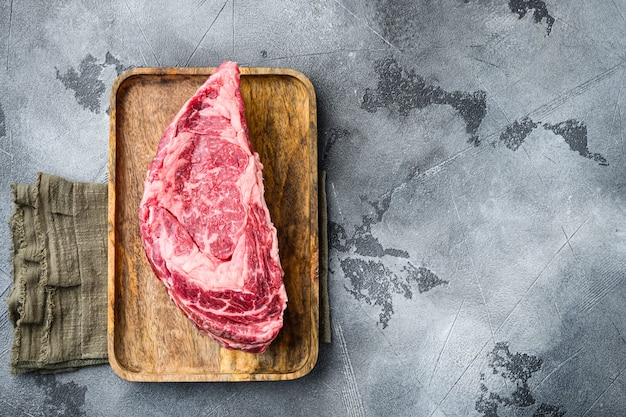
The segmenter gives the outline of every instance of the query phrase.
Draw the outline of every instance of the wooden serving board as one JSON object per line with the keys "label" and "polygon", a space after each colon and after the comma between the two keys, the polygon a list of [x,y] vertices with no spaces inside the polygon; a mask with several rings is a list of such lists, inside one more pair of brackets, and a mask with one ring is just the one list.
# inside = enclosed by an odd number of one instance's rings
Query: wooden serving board
{"label": "wooden serving board", "polygon": [[169,299],[163,285],[154,275],[146,259],[139,235],[138,214],[145,176],[162,134],[173,117],[216,68],[142,68],[128,71],[118,77],[114,85],[111,98],[108,230],[108,353],[111,366],[120,377],[133,381],[226,381],[287,380],[304,376],[314,367],[318,354],[318,315],[319,303],[318,262],[317,137],[315,92],[309,80],[301,73],[286,69],[241,68],[241,86],[251,141],[262,162],[267,205],[278,232],[280,257],[285,274],[284,280],[289,300],[284,317],[284,325],[277,338],[262,355],[224,349],[208,337],[200,333]]}

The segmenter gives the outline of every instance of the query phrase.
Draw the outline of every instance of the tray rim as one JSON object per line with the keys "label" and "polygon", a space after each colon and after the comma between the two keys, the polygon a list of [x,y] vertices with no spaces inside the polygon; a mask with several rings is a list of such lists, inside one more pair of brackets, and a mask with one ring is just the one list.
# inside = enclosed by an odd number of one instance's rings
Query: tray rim
{"label": "tray rim", "polygon": [[308,77],[301,72],[290,68],[250,67],[243,66],[239,68],[241,76],[258,75],[268,75],[289,76],[298,80],[304,87],[309,99],[309,134],[311,138],[310,159],[311,192],[312,196],[309,209],[311,213],[311,229],[316,232],[310,240],[310,249],[312,256],[310,275],[311,279],[311,306],[317,305],[317,311],[311,308],[311,347],[309,356],[300,368],[287,373],[264,372],[260,373],[223,373],[217,372],[195,373],[165,373],[135,372],[121,364],[115,354],[115,311],[116,299],[115,295],[116,247],[116,159],[117,154],[116,145],[117,134],[116,113],[118,94],[125,83],[134,77],[149,76],[210,76],[218,67],[143,67],[127,70],[118,75],[113,83],[110,98],[109,139],[108,196],[107,285],[107,346],[109,363],[114,372],[123,379],[133,382],[232,382],[286,380],[298,379],[310,373],[317,363],[319,352],[319,243],[318,206],[317,103],[314,87]]}

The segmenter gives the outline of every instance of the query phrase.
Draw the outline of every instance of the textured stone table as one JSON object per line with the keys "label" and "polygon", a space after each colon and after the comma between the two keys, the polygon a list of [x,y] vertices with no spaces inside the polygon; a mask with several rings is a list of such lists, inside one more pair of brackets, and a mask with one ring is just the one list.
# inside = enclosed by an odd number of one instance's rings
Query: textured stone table
{"label": "textured stone table", "polygon": [[[5,309],[0,315],[0,415],[171,416],[300,415],[377,416],[615,416],[626,410],[626,287],[626,199],[625,158],[626,2],[466,0],[361,2],[353,0],[285,1],[197,0],[180,2],[96,1],[45,2],[5,0],[0,5],[0,190],[0,219],[5,226],[11,213],[9,186],[12,182],[31,182],[38,170],[81,181],[106,182],[110,88],[115,77],[127,68],[150,66],[215,66],[227,58],[246,66],[290,67],[306,73],[316,87],[319,116],[320,166],[328,172],[330,263],[330,295],[333,343],[321,346],[318,364],[310,374],[296,381],[259,383],[129,383],[117,377],[107,365],[62,374],[10,376],[8,369],[12,331]],[[7,226],[0,228],[0,299],[4,305],[11,289],[10,238]]]}

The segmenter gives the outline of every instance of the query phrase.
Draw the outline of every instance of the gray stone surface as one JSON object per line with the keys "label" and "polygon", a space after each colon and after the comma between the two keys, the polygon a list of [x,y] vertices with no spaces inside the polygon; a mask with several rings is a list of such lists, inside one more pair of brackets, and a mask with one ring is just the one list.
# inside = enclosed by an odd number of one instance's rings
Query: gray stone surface
{"label": "gray stone surface", "polygon": [[[0,190],[0,220],[6,225],[11,211],[9,183],[31,181],[39,170],[83,181],[106,181],[109,94],[114,77],[127,68],[147,66],[214,66],[228,58],[246,66],[291,67],[306,73],[316,87],[319,110],[320,166],[327,170],[330,231],[330,288],[333,343],[320,348],[320,359],[311,374],[297,381],[270,383],[144,384],[124,382],[106,366],[48,376],[8,374],[11,328],[5,309],[0,316],[0,415],[145,416],[293,416],[297,415],[344,416],[616,416],[626,410],[626,287],[625,130],[626,1],[587,2],[580,0],[461,0],[417,1],[298,0],[87,1],[46,2],[3,0],[0,4]],[[10,239],[7,226],[0,227],[0,300],[5,303],[11,286]]]}

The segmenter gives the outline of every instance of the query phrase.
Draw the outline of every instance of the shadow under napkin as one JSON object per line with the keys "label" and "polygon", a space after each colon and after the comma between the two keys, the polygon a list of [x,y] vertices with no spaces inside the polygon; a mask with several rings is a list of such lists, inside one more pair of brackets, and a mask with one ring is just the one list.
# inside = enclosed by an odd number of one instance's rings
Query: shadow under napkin
{"label": "shadow under napkin", "polygon": [[51,372],[70,370],[82,366],[107,363],[107,184],[69,182],[59,177],[39,173],[34,185],[13,184],[12,189],[15,208],[10,221],[13,243],[14,288],[8,300],[9,316],[14,325],[14,339],[10,366],[11,372],[16,374],[30,371]]}

